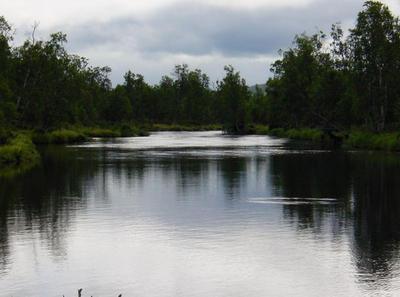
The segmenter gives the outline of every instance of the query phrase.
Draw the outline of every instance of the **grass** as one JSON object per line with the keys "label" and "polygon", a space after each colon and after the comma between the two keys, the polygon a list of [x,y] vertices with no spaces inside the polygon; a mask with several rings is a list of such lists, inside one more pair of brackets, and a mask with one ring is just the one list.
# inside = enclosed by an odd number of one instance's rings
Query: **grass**
{"label": "grass", "polygon": [[[347,149],[376,150],[387,151],[400,151],[400,132],[375,133],[366,131],[356,130],[348,132],[344,131],[339,133],[335,133],[336,137],[341,140],[342,148]],[[317,129],[308,128],[296,129],[289,129],[277,128],[271,129],[267,126],[259,125],[252,125],[250,132],[252,134],[265,135],[269,135],[283,138],[287,138],[299,140],[303,140],[326,145],[334,145],[334,140],[322,131]]]}
{"label": "grass", "polygon": [[118,125],[107,128],[91,127],[80,127],[74,128],[78,131],[87,137],[109,138],[122,137],[129,137],[148,136],[149,134],[146,129],[143,128],[136,125],[126,124],[121,124],[123,125]]}
{"label": "grass", "polygon": [[323,140],[323,132],[319,130],[315,129],[303,128],[305,129],[291,129],[287,131],[287,137],[293,139],[306,140],[314,142],[319,142]]}
{"label": "grass", "polygon": [[133,125],[122,125],[109,128],[89,127],[70,127],[67,129],[61,129],[48,132],[40,132],[36,131],[32,132],[32,139],[35,144],[68,144],[79,143],[87,141],[92,137],[99,138],[131,137],[143,136],[147,136],[150,134],[145,130]]}
{"label": "grass", "polygon": [[203,125],[192,125],[172,124],[153,124],[146,127],[151,131],[186,131],[190,132],[199,131],[213,131],[222,130],[222,125],[217,124]]}
{"label": "grass", "polygon": [[111,129],[102,128],[94,127],[86,127],[82,128],[78,128],[76,129],[84,135],[88,137],[104,138],[108,138],[119,137],[120,135],[119,131],[118,131]]}
{"label": "grass", "polygon": [[279,137],[286,138],[301,140],[304,140],[314,142],[323,142],[324,140],[324,133],[321,131],[317,129],[306,128],[298,129],[292,129],[286,130],[282,128],[275,128],[266,132],[266,134]]}
{"label": "grass", "polygon": [[61,130],[56,130],[49,132],[32,132],[32,141],[36,144],[67,144],[83,142],[87,140],[88,138],[86,135],[79,131],[72,130],[68,129],[59,129]]}
{"label": "grass", "polygon": [[268,135],[270,131],[270,130],[269,126],[263,125],[253,125],[250,129],[250,133],[258,135]]}
{"label": "grass", "polygon": [[392,132],[382,133],[378,134],[369,132],[361,131],[351,131],[348,135],[344,142],[344,148],[351,149],[381,150],[386,151],[400,151],[400,133],[396,132]]}
{"label": "grass", "polygon": [[84,135],[88,137],[104,138],[127,137],[149,136],[149,134],[146,130],[135,125],[122,124],[124,125],[114,126],[109,128],[89,127],[79,127],[74,129],[80,132]]}
{"label": "grass", "polygon": [[0,175],[12,175],[15,173],[29,169],[38,163],[40,159],[40,156],[30,138],[28,134],[18,134],[18,135],[9,140],[6,144],[0,146]]}

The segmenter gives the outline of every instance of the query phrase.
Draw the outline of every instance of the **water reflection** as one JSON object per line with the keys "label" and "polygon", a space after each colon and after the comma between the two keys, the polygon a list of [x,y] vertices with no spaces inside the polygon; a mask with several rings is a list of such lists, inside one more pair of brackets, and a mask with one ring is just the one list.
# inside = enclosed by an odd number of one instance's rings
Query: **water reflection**
{"label": "water reflection", "polygon": [[[0,281],[7,289],[4,296],[36,295],[44,289],[47,294],[65,294],[79,286],[92,286],[93,294],[111,294],[122,287],[128,295],[167,296],[178,290],[178,296],[203,296],[215,291],[217,297],[225,294],[255,296],[270,294],[277,296],[334,296],[354,296],[399,293],[400,288],[395,286],[399,281],[400,222],[400,157],[394,155],[294,150],[280,141],[261,138],[227,139],[219,135],[200,134],[200,141],[193,132],[185,141],[185,134],[176,133],[176,147],[167,151],[159,144],[175,135],[162,133],[145,140],[148,150],[129,148],[134,140],[113,142],[103,145],[99,142],[79,147],[47,147],[42,149],[43,166],[17,178],[0,180]],[[104,269],[109,263],[107,257],[123,266]],[[266,277],[274,279],[275,286],[265,286]],[[211,136],[210,147],[202,145]],[[149,281],[158,282],[153,288],[149,288]],[[173,261],[166,260],[162,253],[167,253]],[[292,285],[285,285],[290,276]]]}
{"label": "water reflection", "polygon": [[352,239],[354,243],[353,252],[354,260],[360,273],[360,277],[367,281],[379,281],[389,278],[394,278],[398,272],[394,269],[398,268],[400,234],[400,223],[399,219],[400,211],[400,178],[399,163],[397,159],[379,158],[379,156],[371,156],[370,158],[356,155],[353,168],[354,172],[353,177],[353,222],[354,230]]}
{"label": "water reflection", "polygon": [[376,282],[383,286],[387,285],[386,281],[398,279],[398,270],[400,234],[400,223],[398,219],[400,214],[400,156],[394,155],[359,153],[323,153],[325,154],[285,155],[271,156],[271,171],[277,186],[276,195],[288,197],[336,197],[339,203],[327,206],[316,204],[299,207],[295,205],[287,205],[283,206],[285,218],[297,224],[298,229],[311,229],[316,234],[328,231],[335,238],[340,238],[345,232],[351,240],[352,257],[358,271],[357,275],[361,280],[369,283]]}

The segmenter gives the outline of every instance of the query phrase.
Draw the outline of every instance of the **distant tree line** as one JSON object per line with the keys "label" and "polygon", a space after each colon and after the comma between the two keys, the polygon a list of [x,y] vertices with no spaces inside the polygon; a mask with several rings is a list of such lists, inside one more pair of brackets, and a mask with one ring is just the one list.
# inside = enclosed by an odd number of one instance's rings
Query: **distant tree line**
{"label": "distant tree line", "polygon": [[244,80],[232,66],[224,67],[227,75],[212,88],[209,77],[199,69],[193,70],[184,64],[176,66],[172,75],[163,77],[157,86],[148,84],[142,75],[129,71],[125,74],[123,83],[113,87],[109,78],[110,67],[91,67],[87,59],[67,52],[64,46],[67,41],[65,34],[53,33],[47,41],[35,40],[34,35],[20,46],[12,47],[13,30],[4,18],[0,16],[0,125],[4,127],[49,130],[72,124],[92,125],[124,123],[207,124],[223,124],[226,130],[235,133],[246,133],[253,124],[264,124],[272,127],[291,128],[305,127],[342,130],[358,127],[378,132],[400,128],[400,21],[381,2],[367,1],[358,16],[355,27],[346,32],[336,23],[328,36],[322,32],[310,36],[302,34],[295,37],[293,47],[281,52],[281,58],[271,66],[273,76],[267,81],[265,91],[258,88],[252,93]]}
{"label": "distant tree line", "polygon": [[399,19],[391,14],[387,6],[375,1],[367,1],[364,5],[364,9],[359,13],[355,27],[345,34],[338,24],[333,26],[329,37],[321,32],[312,36],[303,35],[295,36],[294,47],[284,52],[282,58],[273,64],[271,70],[274,75],[267,83],[267,93],[268,101],[267,114],[268,122],[275,126],[284,127],[315,127],[337,129],[346,129],[356,126],[379,132],[389,129],[399,129],[400,119],[400,28]]}

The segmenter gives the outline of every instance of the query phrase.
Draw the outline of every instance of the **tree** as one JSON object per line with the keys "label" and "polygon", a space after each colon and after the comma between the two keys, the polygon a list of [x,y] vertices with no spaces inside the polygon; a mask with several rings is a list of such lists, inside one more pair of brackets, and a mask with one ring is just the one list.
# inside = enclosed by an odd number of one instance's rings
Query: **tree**
{"label": "tree", "polygon": [[267,82],[267,92],[270,98],[270,108],[272,109],[270,113],[270,121],[275,125],[282,127],[292,127],[299,128],[301,127],[315,125],[319,116],[319,111],[316,105],[317,103],[313,96],[315,85],[320,75],[320,71],[324,68],[329,68],[329,55],[321,51],[325,37],[324,33],[320,33],[312,36],[308,36],[304,34],[295,37],[294,43],[295,47],[283,52],[283,58],[272,64],[271,71],[275,76]]}
{"label": "tree", "polygon": [[113,91],[108,102],[108,107],[105,116],[107,120],[114,123],[128,122],[132,119],[132,108],[131,103],[127,94],[126,90],[122,85],[118,85]]}
{"label": "tree", "polygon": [[12,56],[11,49],[9,44],[13,37],[12,32],[12,28],[5,19],[4,17],[0,16],[0,125],[12,125],[15,120],[16,116],[16,108],[14,100],[13,101],[12,84],[13,77],[12,70]]}
{"label": "tree", "polygon": [[222,81],[218,82],[217,95],[220,101],[222,108],[224,129],[229,132],[236,133],[245,133],[248,127],[249,121],[248,105],[250,97],[250,93],[245,81],[245,80],[240,77],[240,73],[235,71],[232,66],[225,66],[226,75]]}
{"label": "tree", "polygon": [[400,68],[400,30],[399,19],[393,16],[388,7],[379,2],[373,1],[367,1],[364,5],[364,10],[358,14],[357,23],[354,29],[350,30],[350,34],[348,42],[351,49],[351,65],[357,89],[359,99],[358,103],[358,113],[363,115],[366,126],[376,131],[383,131],[389,121],[394,119],[394,110],[399,101],[399,91],[398,75]]}

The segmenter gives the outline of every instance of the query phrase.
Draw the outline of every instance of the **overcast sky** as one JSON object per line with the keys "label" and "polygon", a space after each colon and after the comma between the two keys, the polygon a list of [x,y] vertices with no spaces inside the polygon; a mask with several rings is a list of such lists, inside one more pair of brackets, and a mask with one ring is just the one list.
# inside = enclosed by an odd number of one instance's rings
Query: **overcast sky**
{"label": "overcast sky", "polygon": [[[249,84],[264,83],[269,75],[269,64],[277,57],[277,50],[290,46],[295,34],[305,32],[312,33],[319,29],[328,31],[332,23],[341,22],[344,27],[354,24],[356,14],[362,7],[363,0],[165,0],[1,0],[1,12],[17,31],[16,44],[27,37],[35,20],[40,23],[38,36],[45,39],[50,32],[62,31],[68,34],[68,48],[72,52],[89,58],[92,65],[100,66],[105,65],[113,67],[112,79],[115,83],[120,82],[123,74],[129,69],[144,75],[146,80],[151,83],[157,83],[163,74],[171,74],[174,64],[187,63],[192,68],[200,68],[210,75],[212,80],[220,79],[223,75],[223,65],[232,64],[246,79]],[[400,0],[384,0],[396,14],[400,14]]]}

